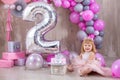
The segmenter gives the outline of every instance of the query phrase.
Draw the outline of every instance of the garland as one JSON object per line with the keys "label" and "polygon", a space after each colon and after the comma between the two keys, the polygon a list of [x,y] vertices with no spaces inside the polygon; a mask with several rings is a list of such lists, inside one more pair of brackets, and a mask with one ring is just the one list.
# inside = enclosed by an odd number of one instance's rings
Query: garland
{"label": "garland", "polygon": [[85,38],[88,37],[92,38],[94,41],[97,49],[103,48],[102,47],[102,45],[104,33],[104,21],[100,19],[98,19],[98,12],[100,11],[100,7],[95,0],[53,0],[54,5],[57,7],[62,7],[66,9],[69,9],[70,11],[70,13],[69,18],[72,23],[77,24],[80,29],[78,33],[77,34],[78,39],[81,41]]}

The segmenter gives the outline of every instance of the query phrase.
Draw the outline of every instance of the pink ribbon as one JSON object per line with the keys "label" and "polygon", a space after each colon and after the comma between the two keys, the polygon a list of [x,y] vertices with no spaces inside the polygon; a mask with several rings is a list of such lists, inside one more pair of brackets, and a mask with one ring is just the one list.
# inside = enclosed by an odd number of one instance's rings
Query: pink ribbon
{"label": "pink ribbon", "polygon": [[11,40],[10,32],[12,31],[11,20],[11,14],[10,9],[8,9],[8,13],[6,26],[6,33],[7,31],[6,36],[6,40],[9,41]]}

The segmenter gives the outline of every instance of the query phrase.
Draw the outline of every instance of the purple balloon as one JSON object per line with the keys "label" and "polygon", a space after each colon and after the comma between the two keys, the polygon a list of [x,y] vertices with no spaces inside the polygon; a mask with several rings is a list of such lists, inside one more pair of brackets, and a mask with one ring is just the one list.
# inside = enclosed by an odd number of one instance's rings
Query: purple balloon
{"label": "purple balloon", "polygon": [[102,67],[103,65],[103,67],[106,66],[105,60],[103,56],[101,55],[103,54],[97,53],[96,52],[96,57],[100,62]]}
{"label": "purple balloon", "polygon": [[78,23],[80,21],[79,18],[80,15],[78,13],[74,12],[73,11],[70,15],[70,21],[74,23]]}
{"label": "purple balloon", "polygon": [[112,76],[118,78],[120,78],[120,59],[117,60],[113,63],[111,68],[112,70]]}
{"label": "purple balloon", "polygon": [[102,31],[103,30],[105,25],[103,20],[97,20],[96,22],[95,20],[94,26],[95,30]]}
{"label": "purple balloon", "polygon": [[100,8],[98,4],[96,3],[94,3],[90,5],[90,10],[94,11],[93,12],[94,14],[95,12],[95,14],[99,12]]}
{"label": "purple balloon", "polygon": [[[70,2],[66,0],[63,0],[62,5],[63,8],[69,8],[70,6]],[[56,1],[57,1],[58,0],[56,0]]]}
{"label": "purple balloon", "polygon": [[82,16],[85,21],[89,21],[93,19],[94,15],[92,11],[91,10],[87,10],[83,12],[82,15]]}

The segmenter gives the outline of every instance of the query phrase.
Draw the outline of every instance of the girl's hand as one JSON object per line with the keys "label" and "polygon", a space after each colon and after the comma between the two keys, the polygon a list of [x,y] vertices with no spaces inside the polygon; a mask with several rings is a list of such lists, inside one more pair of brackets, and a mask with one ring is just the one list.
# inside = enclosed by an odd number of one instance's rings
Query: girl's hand
{"label": "girl's hand", "polygon": [[90,52],[90,55],[88,60],[95,60],[95,53],[94,52]]}

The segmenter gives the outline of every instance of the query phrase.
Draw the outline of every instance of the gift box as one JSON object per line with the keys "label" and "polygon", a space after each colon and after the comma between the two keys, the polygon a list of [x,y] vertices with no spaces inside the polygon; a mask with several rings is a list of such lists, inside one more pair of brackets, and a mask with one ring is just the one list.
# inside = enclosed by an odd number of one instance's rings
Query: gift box
{"label": "gift box", "polygon": [[8,42],[8,52],[20,52],[20,47],[21,49],[20,42],[10,41],[8,41]]}
{"label": "gift box", "polygon": [[57,56],[59,55],[55,56],[55,58],[52,58],[51,61],[51,74],[60,75],[64,75],[66,73],[67,67],[66,62],[66,58],[62,57],[58,56],[60,57]]}

